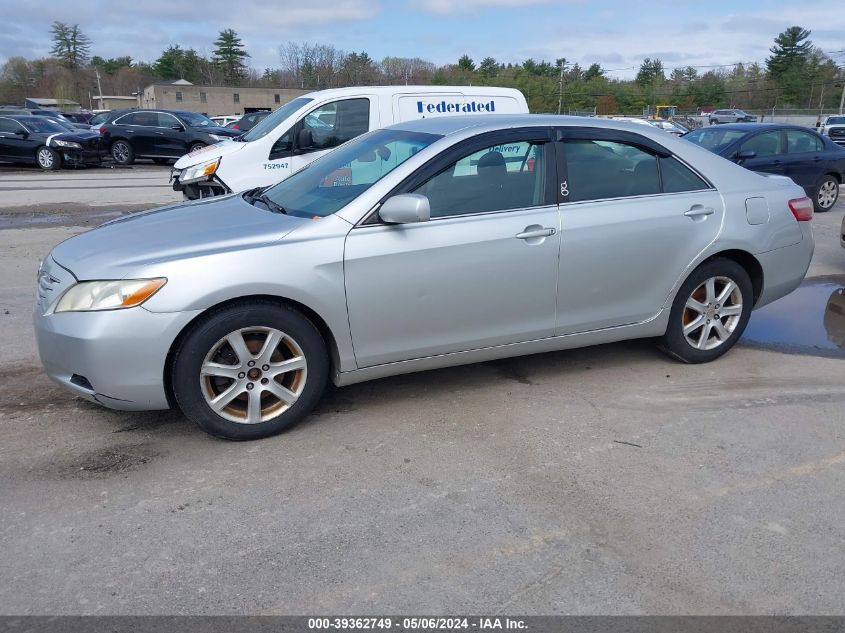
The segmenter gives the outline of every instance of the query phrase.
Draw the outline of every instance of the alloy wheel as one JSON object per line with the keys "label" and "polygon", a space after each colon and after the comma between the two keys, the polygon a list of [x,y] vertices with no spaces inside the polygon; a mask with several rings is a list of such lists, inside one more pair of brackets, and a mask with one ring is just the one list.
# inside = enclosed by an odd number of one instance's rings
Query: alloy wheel
{"label": "alloy wheel", "polygon": [[39,150],[37,158],[40,167],[44,169],[51,169],[54,163],[54,159],[53,152],[47,148],[43,148]]}
{"label": "alloy wheel", "polygon": [[835,203],[838,197],[838,183],[832,179],[825,180],[819,188],[817,196],[817,201],[820,208],[827,210],[831,208]]}
{"label": "alloy wheel", "polygon": [[724,344],[736,330],[743,313],[742,294],[738,285],[728,277],[719,276],[709,278],[698,286],[687,299],[682,315],[683,334],[691,347],[701,350],[712,350]]}
{"label": "alloy wheel", "polygon": [[268,327],[248,327],[230,333],[214,344],[203,361],[200,372],[201,390],[207,404],[216,413],[227,420],[244,424],[257,424],[271,420],[282,414],[294,404],[302,393],[307,379],[307,362],[301,347],[292,337],[279,330]]}
{"label": "alloy wheel", "polygon": [[129,147],[123,142],[118,142],[113,145],[112,150],[112,154],[114,159],[119,163],[124,163],[128,161],[129,155]]}

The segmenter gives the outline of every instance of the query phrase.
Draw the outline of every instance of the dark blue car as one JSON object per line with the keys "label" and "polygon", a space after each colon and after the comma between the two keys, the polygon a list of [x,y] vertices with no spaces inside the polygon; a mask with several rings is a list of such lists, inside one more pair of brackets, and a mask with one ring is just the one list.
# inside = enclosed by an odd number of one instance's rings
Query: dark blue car
{"label": "dark blue car", "polygon": [[695,130],[681,137],[737,163],[753,171],[788,176],[805,190],[814,203],[817,212],[827,211],[835,205],[839,194],[839,185],[845,181],[845,149],[813,131],[799,126],[764,123],[742,123],[707,127]]}

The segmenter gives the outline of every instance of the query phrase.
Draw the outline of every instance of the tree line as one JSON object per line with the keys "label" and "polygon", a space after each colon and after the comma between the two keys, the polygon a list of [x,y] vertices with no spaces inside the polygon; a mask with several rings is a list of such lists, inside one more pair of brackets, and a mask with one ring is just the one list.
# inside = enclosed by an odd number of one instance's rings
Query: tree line
{"label": "tree line", "polygon": [[225,28],[211,44],[210,54],[175,44],[168,46],[154,62],[136,61],[130,55],[107,59],[91,54],[93,44],[77,24],[52,23],[50,57],[32,60],[13,56],[0,67],[0,103],[20,104],[29,96],[72,99],[88,106],[90,96],[102,90],[103,94],[129,95],[156,81],[182,79],[198,84],[233,86],[291,88],[311,90],[358,85],[486,85],[518,88],[525,94],[532,112],[594,111],[600,114],[635,113],[660,103],[678,105],[682,111],[694,111],[703,107],[737,107],[755,110],[776,108],[827,109],[838,106],[845,75],[845,69],[812,43],[810,31],[795,25],[776,35],[766,61],[705,68],[690,66],[667,69],[660,59],[644,58],[634,80],[613,79],[597,62],[585,68],[562,57],[552,61],[528,59],[520,63],[502,63],[489,56],[477,61],[465,54],[453,64],[438,65],[418,57],[386,57],[378,61],[365,52],[347,52],[327,44],[288,42],[279,46],[279,66],[260,70],[250,67],[250,56],[237,32]]}

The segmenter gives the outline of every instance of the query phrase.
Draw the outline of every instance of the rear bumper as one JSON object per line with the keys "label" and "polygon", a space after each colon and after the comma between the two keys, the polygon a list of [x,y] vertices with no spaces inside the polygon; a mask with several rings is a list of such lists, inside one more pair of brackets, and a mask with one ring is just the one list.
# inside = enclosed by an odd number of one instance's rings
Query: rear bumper
{"label": "rear bumper", "polygon": [[811,222],[800,222],[803,233],[803,239],[798,243],[756,255],[762,266],[764,282],[762,291],[755,308],[759,308],[788,294],[797,288],[804,279],[810,264],[814,250],[814,242],[812,234]]}

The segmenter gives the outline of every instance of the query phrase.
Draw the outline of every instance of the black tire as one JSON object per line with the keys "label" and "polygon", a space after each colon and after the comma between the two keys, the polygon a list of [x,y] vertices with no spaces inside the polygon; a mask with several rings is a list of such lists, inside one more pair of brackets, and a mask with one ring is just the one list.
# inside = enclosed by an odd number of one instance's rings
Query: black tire
{"label": "black tire", "polygon": [[[733,260],[722,258],[714,258],[702,264],[690,274],[679,290],[673,303],[666,332],[659,343],[660,349],[684,363],[702,363],[714,360],[729,351],[743,333],[753,309],[753,287],[749,276],[745,269]],[[718,314],[717,309],[736,308],[736,294],[732,292],[724,306],[710,301],[708,311],[698,313],[687,306],[688,299],[698,301],[702,304],[706,304],[706,296],[696,295],[707,281],[714,278],[730,280],[735,284],[741,298],[740,314],[729,316]],[[693,326],[701,317],[701,325],[688,332],[691,338],[705,341],[702,349],[694,346],[683,331],[685,327]],[[716,315],[723,326],[723,331],[729,331],[731,335],[721,338],[713,323],[717,322]],[[716,297],[728,287],[724,282],[716,282],[715,291]],[[708,349],[709,343],[715,346]]]}
{"label": "black tire", "polygon": [[[232,440],[253,440],[275,435],[294,426],[314,409],[325,388],[330,366],[325,342],[314,324],[299,312],[287,306],[267,301],[253,301],[216,310],[195,324],[182,340],[173,356],[171,385],[176,401],[184,414],[206,432],[217,437]],[[285,403],[262,385],[277,379],[262,375],[259,369],[267,370],[264,361],[255,356],[263,347],[266,340],[261,338],[260,328],[281,332],[287,337],[274,347],[275,360],[265,362],[272,363],[304,357],[306,367],[283,374],[280,382],[292,396],[295,390],[299,395],[292,404]],[[202,368],[207,360],[232,367],[237,375],[230,378],[203,377]],[[237,333],[258,365],[248,367],[224,338]],[[215,411],[209,403],[209,399],[223,395],[231,386],[237,395],[222,408],[222,414]],[[268,420],[247,423],[252,395],[258,399],[260,415],[264,416],[267,408]],[[288,357],[283,352],[291,347],[299,349]],[[256,372],[255,377],[240,371],[242,367],[248,372]],[[229,418],[243,416],[243,422]],[[288,379],[302,383],[285,383]]]}
{"label": "black tire", "polygon": [[135,160],[134,150],[128,140],[120,139],[112,143],[110,150],[111,155],[114,162],[119,165],[132,165]]}
{"label": "black tire", "polygon": [[47,171],[60,169],[62,165],[62,160],[60,154],[55,150],[46,146],[41,146],[36,151],[36,162],[41,169]]}
{"label": "black tire", "polygon": [[716,119],[710,119],[710,125],[716,125],[718,124],[718,120]]}
{"label": "black tire", "polygon": [[169,163],[171,159],[165,158],[152,158],[152,160],[155,164],[160,165],[165,165]]}
{"label": "black tire", "polygon": [[[828,174],[822,177],[814,189],[812,197],[815,212],[820,213],[827,212],[835,206],[839,195],[839,181],[833,176]],[[823,192],[831,194],[829,195],[823,195]]]}
{"label": "black tire", "polygon": [[206,144],[199,142],[192,144],[189,148],[188,153],[193,153],[193,152],[203,148],[206,147]]}

